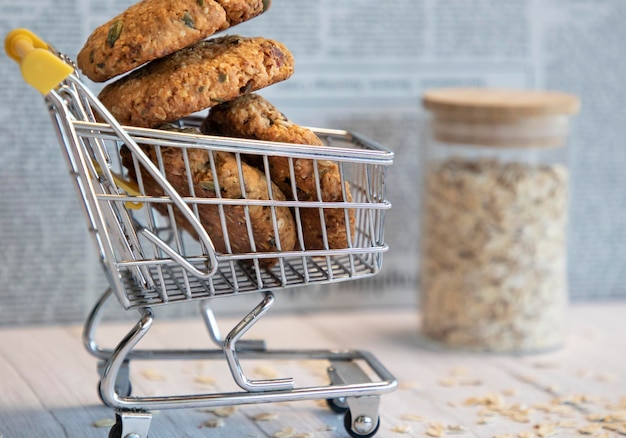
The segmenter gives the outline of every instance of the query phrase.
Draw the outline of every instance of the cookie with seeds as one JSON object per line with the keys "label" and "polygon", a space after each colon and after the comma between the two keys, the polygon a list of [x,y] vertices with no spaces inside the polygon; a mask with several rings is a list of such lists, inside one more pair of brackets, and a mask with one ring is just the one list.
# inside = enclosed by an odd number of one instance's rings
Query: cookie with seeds
{"label": "cookie with seeds", "polygon": [[152,128],[213,106],[286,79],[293,74],[294,62],[292,54],[282,43],[261,37],[247,37],[229,35],[200,42],[152,62],[105,86],[98,96],[100,100],[121,124]]}
{"label": "cookie with seeds", "polygon": [[[201,127],[203,133],[208,134],[268,141],[292,143],[323,147],[322,141],[309,129],[293,123],[271,103],[258,94],[249,94],[211,108]],[[272,180],[291,200],[306,201],[341,202],[351,202],[352,198],[348,181],[343,181],[338,163],[332,161],[270,156],[268,160]],[[355,211],[342,205],[342,208],[323,208],[323,226],[319,208],[300,207],[299,211],[303,230],[305,249],[326,249],[326,242],[329,249],[348,248],[348,232],[354,237]],[[290,162],[293,166],[293,182]],[[291,185],[295,182],[295,192]],[[324,238],[324,228],[327,241]]]}
{"label": "cookie with seeds", "polygon": [[[160,161],[155,146],[143,145],[142,149],[154,164],[161,167],[162,174],[182,197],[286,201],[286,197],[275,184],[268,185],[266,175],[256,168],[240,161],[231,153],[198,148],[159,147]],[[295,223],[289,208],[269,205],[249,205],[226,203],[222,206],[200,202],[195,205],[200,222],[206,230],[219,254],[235,254],[255,252],[291,251],[295,246],[297,237]],[[164,190],[141,165],[139,180],[133,158],[127,147],[121,149],[122,163],[128,171],[128,177],[138,183],[148,196],[164,196]],[[177,225],[194,235],[194,230],[178,209],[172,208]],[[168,217],[168,203],[151,203],[153,208]],[[163,126],[167,130],[198,134],[198,129]],[[259,258],[259,265],[269,268],[276,263],[277,258]]]}
{"label": "cookie with seeds", "polygon": [[270,0],[142,0],[109,21],[94,30],[77,56],[77,65],[86,76],[95,82],[103,82],[134,69],[150,61],[158,59],[208,37],[218,31],[226,29],[253,18],[264,12],[270,5]]}

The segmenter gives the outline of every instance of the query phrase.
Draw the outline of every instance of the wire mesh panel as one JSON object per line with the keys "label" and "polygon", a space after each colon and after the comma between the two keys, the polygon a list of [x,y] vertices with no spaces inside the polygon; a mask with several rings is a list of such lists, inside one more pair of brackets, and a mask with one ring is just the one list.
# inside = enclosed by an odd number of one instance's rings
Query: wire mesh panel
{"label": "wire mesh panel", "polygon": [[382,265],[382,255],[387,249],[384,239],[384,213],[390,206],[385,197],[386,168],[392,163],[393,154],[365,138],[344,131],[314,130],[326,146],[295,145],[201,135],[197,129],[202,120],[192,116],[162,129],[122,128],[113,120],[99,121],[103,113],[99,103],[79,81],[69,81],[48,96],[52,116],[85,209],[86,215],[114,292],[125,308],[146,306],[218,296],[353,279],[377,274]]}

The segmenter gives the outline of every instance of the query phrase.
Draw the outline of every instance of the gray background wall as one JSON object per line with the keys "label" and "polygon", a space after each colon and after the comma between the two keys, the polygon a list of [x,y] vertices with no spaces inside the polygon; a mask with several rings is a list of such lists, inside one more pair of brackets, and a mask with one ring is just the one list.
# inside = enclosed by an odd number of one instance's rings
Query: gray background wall
{"label": "gray background wall", "polygon": [[[559,89],[580,95],[584,108],[576,119],[571,141],[571,163],[573,174],[570,245],[570,277],[572,300],[626,298],[626,144],[626,111],[622,108],[626,98],[626,3],[622,0],[503,0],[495,3],[481,0],[395,0],[383,3],[363,0],[335,1],[274,0],[271,11],[236,31],[277,38],[291,48],[297,61],[296,73],[288,82],[268,90],[267,96],[297,123],[358,131],[394,150],[397,159],[389,176],[389,196],[395,207],[388,213],[387,234],[390,247],[382,274],[368,281],[318,288],[281,292],[280,307],[286,310],[380,306],[415,305],[417,270],[416,247],[419,197],[420,97],[423,90],[436,86],[465,84]],[[5,56],[0,56],[0,95],[3,103],[0,113],[0,325],[82,321],[106,283],[96,259],[41,96],[22,82],[16,65]],[[12,2],[1,0],[0,35],[15,27],[29,27],[62,51],[74,57],[93,28],[127,7],[132,1],[57,0]],[[167,310],[171,316],[189,314],[189,305]],[[217,307],[227,312],[239,306],[224,299]]]}

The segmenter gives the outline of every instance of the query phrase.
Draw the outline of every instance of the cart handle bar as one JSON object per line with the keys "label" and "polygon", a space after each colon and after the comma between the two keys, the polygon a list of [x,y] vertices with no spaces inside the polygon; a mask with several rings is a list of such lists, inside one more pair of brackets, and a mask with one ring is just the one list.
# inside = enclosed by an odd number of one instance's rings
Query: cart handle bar
{"label": "cart handle bar", "polygon": [[46,95],[70,75],[74,72],[74,69],[53,54],[49,45],[32,32],[26,29],[21,28],[17,28],[8,33],[5,39],[5,50],[9,57],[10,57],[19,64],[22,76],[24,81],[43,94]]}

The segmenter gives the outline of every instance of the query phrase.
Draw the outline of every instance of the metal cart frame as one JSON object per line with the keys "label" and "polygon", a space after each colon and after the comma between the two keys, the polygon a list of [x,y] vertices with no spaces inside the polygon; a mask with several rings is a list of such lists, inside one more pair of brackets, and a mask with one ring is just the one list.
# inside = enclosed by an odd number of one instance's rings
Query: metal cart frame
{"label": "metal cart frame", "polygon": [[[35,54],[46,64],[54,61],[42,50],[72,69],[48,89],[37,88],[43,93],[56,132],[110,286],[95,305],[84,326],[83,340],[87,351],[100,360],[99,394],[103,402],[116,410],[116,424],[110,429],[109,438],[146,438],[149,432],[152,410],[209,407],[325,398],[333,410],[345,413],[345,428],[352,437],[371,437],[378,431],[380,396],[397,388],[396,379],[375,357],[366,351],[296,350],[268,350],[263,342],[240,339],[270,308],[276,299],[272,290],[358,279],[375,275],[382,267],[382,254],[388,249],[383,239],[384,212],[391,207],[385,196],[386,169],[394,161],[392,152],[359,135],[340,130],[314,130],[327,143],[324,148],[197,135],[121,126],[83,83],[72,61],[36,38],[27,49],[16,49],[20,59]],[[253,154],[259,159],[270,186],[268,156],[287,156],[294,176],[294,159],[310,159],[315,165],[318,201],[288,201],[271,198],[267,200],[246,200],[242,181],[242,200],[222,197],[211,198],[195,197],[190,181],[190,196],[182,196],[166,179],[162,161],[153,162],[144,151],[152,147],[159,155],[162,148],[180,148],[185,158],[192,147],[206,150],[210,156],[217,151],[235,155],[241,178],[244,158]],[[251,251],[244,254],[232,252],[218,253],[198,217],[198,207],[204,204],[213,205],[221,211],[233,204],[244,208],[248,231],[252,235],[248,209],[256,207],[270,208],[275,231],[277,229],[275,209],[289,207],[296,219],[300,249],[286,251],[262,252]],[[153,396],[132,396],[129,368],[131,360],[186,359],[225,359],[240,392]],[[154,323],[153,307],[197,300],[209,335],[217,348],[202,350],[145,350],[134,348]],[[244,374],[240,360],[257,359],[309,359],[329,360],[327,386],[297,387],[291,378],[252,380]],[[100,346],[94,339],[106,305],[114,297],[125,310],[136,309],[140,316],[132,328],[112,350]],[[211,299],[260,292],[262,301],[222,338],[210,305]],[[346,200],[347,181],[355,199],[348,202],[322,202],[318,163],[328,160],[338,164]],[[324,210],[343,208],[347,225],[350,211],[356,216],[354,230],[347,226],[348,248],[330,249],[324,226]],[[318,208],[325,241],[325,249],[305,249],[299,209]],[[122,147],[131,151],[135,168],[144,170],[162,187],[163,196],[146,193],[144,186],[128,180],[119,154]],[[153,210],[157,203],[167,205],[169,222]],[[200,118],[190,117],[178,122],[183,126],[198,126]],[[195,239],[178,225],[182,216],[191,226]],[[261,262],[269,257],[278,260],[274,268],[263,268]],[[227,223],[223,220],[224,236],[228,236]]]}

